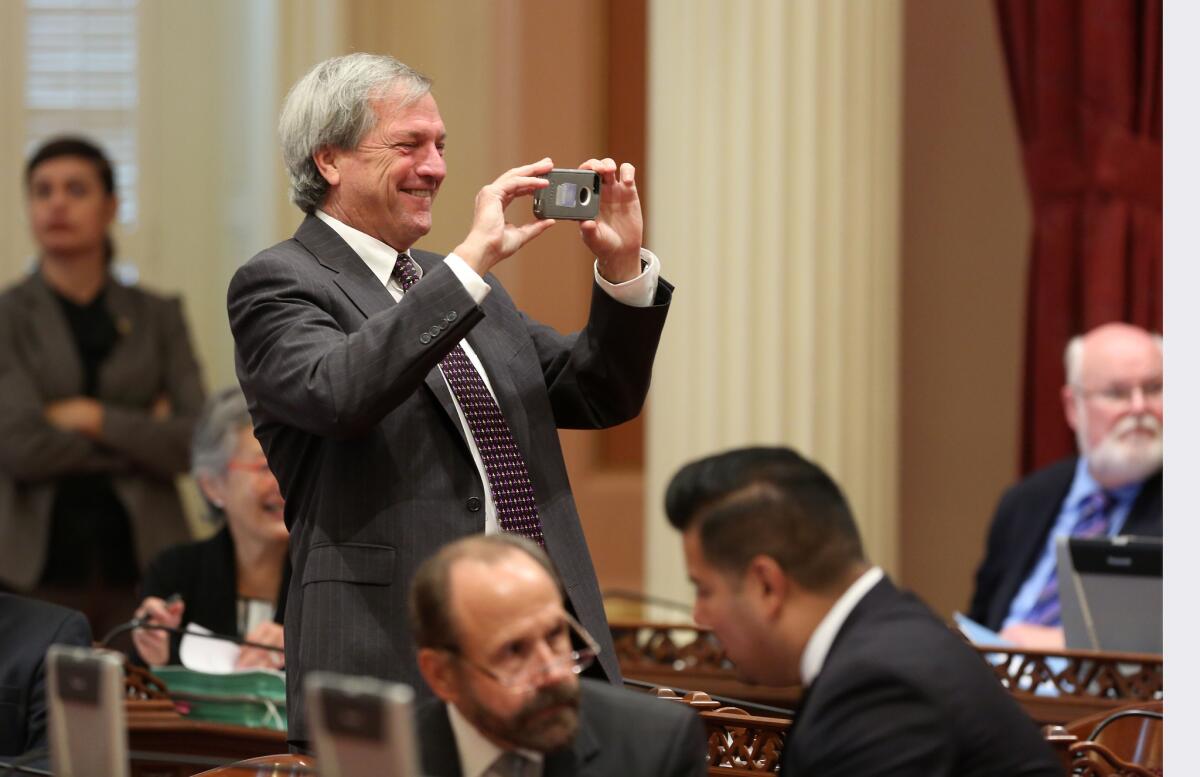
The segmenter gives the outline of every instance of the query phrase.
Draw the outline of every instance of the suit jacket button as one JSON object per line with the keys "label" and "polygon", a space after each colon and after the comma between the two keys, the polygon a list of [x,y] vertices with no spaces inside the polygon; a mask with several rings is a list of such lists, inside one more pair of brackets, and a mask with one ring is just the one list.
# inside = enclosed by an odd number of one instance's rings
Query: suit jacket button
{"label": "suit jacket button", "polygon": [[436,325],[432,325],[429,331],[431,335],[436,336],[442,331],[440,326],[435,324]]}
{"label": "suit jacket button", "polygon": [[457,315],[456,311],[451,310],[446,314],[445,319],[448,322],[452,322],[457,319]]}
{"label": "suit jacket button", "polygon": [[432,340],[432,336],[427,332],[423,332],[419,337],[419,341],[424,345],[428,345]]}
{"label": "suit jacket button", "polygon": [[470,497],[466,502],[467,509],[471,512],[477,512],[481,509],[482,501],[477,497]]}

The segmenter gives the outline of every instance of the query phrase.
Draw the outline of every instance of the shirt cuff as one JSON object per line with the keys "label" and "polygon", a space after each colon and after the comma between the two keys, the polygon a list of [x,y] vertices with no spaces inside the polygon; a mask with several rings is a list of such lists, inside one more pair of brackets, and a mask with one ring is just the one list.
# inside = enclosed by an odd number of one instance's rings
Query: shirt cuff
{"label": "shirt cuff", "polygon": [[444,263],[456,276],[476,303],[480,305],[490,292],[491,288],[462,258],[452,252],[444,258]]}
{"label": "shirt cuff", "polygon": [[643,270],[640,275],[626,282],[614,284],[601,277],[598,268],[598,260],[594,265],[594,275],[596,283],[614,300],[633,307],[650,307],[654,299],[660,275],[660,261],[654,253],[644,248],[640,248],[640,258],[643,264]]}

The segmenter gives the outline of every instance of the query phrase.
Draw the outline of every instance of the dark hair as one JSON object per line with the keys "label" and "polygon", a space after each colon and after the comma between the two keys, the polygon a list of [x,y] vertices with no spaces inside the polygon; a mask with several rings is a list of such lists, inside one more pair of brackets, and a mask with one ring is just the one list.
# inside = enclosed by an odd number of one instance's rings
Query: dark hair
{"label": "dark hair", "polygon": [[[64,136],[52,139],[43,143],[28,160],[25,171],[25,181],[27,190],[31,188],[34,172],[38,166],[49,160],[62,157],[72,157],[84,159],[92,163],[106,193],[111,196],[115,196],[115,179],[113,167],[110,160],[99,146],[81,137]],[[115,246],[111,237],[106,234],[105,241],[106,261],[111,262],[115,255]]]}
{"label": "dark hair", "polygon": [[669,522],[681,531],[697,526],[704,555],[708,563],[739,575],[754,557],[764,555],[776,560],[787,575],[808,590],[823,591],[838,583],[853,564],[864,560],[861,541],[849,506],[840,489],[824,470],[789,448],[749,447],[720,453],[689,463],[673,476],[664,499]]}
{"label": "dark hair", "polygon": [[455,562],[468,559],[492,564],[515,553],[523,553],[539,564],[554,583],[561,596],[563,591],[560,579],[550,559],[544,550],[533,542],[521,536],[507,533],[491,535],[475,535],[450,543],[420,564],[415,573],[410,589],[409,602],[410,620],[416,644],[421,647],[457,650],[459,636],[450,605],[451,594],[450,574]]}
{"label": "dark hair", "polygon": [[40,164],[52,159],[66,156],[81,158],[92,162],[106,192],[110,195],[115,194],[115,177],[111,162],[99,146],[83,138],[77,137],[59,137],[45,142],[27,162],[25,174],[27,188],[31,185],[34,171]]}

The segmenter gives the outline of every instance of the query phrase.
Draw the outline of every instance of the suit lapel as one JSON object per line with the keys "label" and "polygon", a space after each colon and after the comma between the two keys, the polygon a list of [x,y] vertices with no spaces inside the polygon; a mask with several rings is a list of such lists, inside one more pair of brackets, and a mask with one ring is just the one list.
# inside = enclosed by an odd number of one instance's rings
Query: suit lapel
{"label": "suit lapel", "polygon": [[1072,460],[1072,465],[1064,470],[1065,477],[1055,483],[1053,492],[1048,498],[1039,500],[1037,510],[1029,512],[1021,536],[1029,537],[1030,541],[1020,548],[999,588],[997,595],[993,599],[993,607],[1001,611],[989,613],[991,619],[1002,624],[1020,587],[1028,577],[1044,548],[1057,517],[1061,510],[1074,478],[1076,460]]}
{"label": "suit lapel", "polygon": [[445,704],[437,700],[426,702],[418,708],[417,717],[418,738],[421,746],[422,772],[429,777],[460,777],[462,771],[458,753],[458,746],[454,736]]}
{"label": "suit lapel", "polygon": [[334,273],[333,281],[366,318],[387,310],[396,304],[390,294],[364,262],[335,231],[315,216],[309,215],[301,224],[294,236],[321,264]]}
{"label": "suit lapel", "polygon": [[1156,536],[1162,536],[1162,470],[1160,469],[1145,481],[1134,502],[1124,525],[1121,530],[1121,534]]}
{"label": "suit lapel", "polygon": [[58,300],[42,279],[39,272],[35,272],[23,285],[29,312],[26,327],[22,330],[33,342],[30,352],[35,355],[40,366],[36,371],[36,379],[39,385],[48,392],[46,399],[56,399],[82,394],[84,378],[78,351]]}
{"label": "suit lapel", "polygon": [[134,336],[145,324],[132,290],[110,279],[105,290],[105,306],[112,318],[118,337],[111,352],[100,366],[97,379],[101,394],[107,396],[117,396],[113,389],[114,384],[120,385],[124,382],[119,374],[122,368],[128,365],[131,370],[135,365],[139,368],[148,361],[135,355],[139,342],[145,342]]}
{"label": "suit lapel", "polygon": [[581,711],[579,727],[571,747],[566,749],[547,754],[544,764],[543,777],[608,777],[592,770],[591,763],[600,751],[600,744],[590,724],[586,709],[587,703],[587,694],[585,690],[581,699]]}

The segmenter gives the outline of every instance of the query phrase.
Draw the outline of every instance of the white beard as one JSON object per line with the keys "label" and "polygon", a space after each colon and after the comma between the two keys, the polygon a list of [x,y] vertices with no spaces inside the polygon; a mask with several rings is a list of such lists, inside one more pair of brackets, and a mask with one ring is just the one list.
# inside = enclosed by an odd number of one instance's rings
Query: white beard
{"label": "white beard", "polygon": [[1077,441],[1095,479],[1111,488],[1116,488],[1143,480],[1161,467],[1163,459],[1162,424],[1155,416],[1148,412],[1137,416],[1127,416],[1115,425],[1094,449],[1088,450],[1086,442],[1087,436],[1086,423],[1080,423],[1077,430]]}

